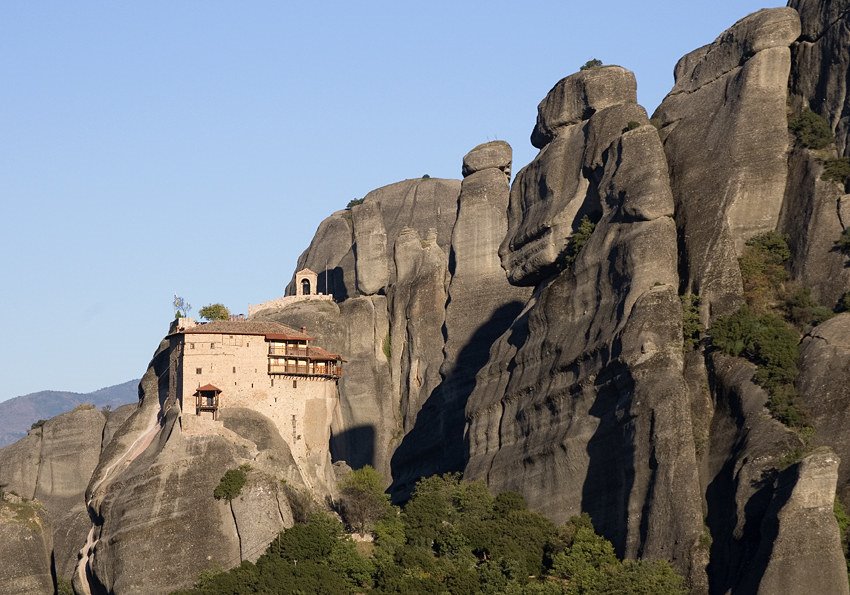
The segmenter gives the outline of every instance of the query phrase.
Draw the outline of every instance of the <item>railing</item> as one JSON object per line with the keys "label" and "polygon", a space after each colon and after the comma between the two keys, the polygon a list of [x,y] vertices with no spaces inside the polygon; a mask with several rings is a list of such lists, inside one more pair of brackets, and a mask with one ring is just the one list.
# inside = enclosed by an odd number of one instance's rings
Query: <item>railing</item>
{"label": "railing", "polygon": [[336,377],[341,377],[342,373],[341,369],[336,367],[324,368],[311,368],[307,366],[285,365],[278,365],[270,364],[268,367],[268,374],[282,374],[305,375],[315,376]]}
{"label": "railing", "polygon": [[269,355],[275,355],[284,356],[282,355],[294,356],[307,357],[308,353],[308,349],[306,347],[300,348],[292,347],[288,346],[284,347],[269,346]]}

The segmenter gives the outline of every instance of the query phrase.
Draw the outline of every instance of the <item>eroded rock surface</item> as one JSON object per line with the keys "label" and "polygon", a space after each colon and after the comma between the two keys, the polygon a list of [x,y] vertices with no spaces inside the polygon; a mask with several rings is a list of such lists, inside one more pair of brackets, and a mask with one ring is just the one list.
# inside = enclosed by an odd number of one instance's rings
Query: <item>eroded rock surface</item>
{"label": "eroded rock surface", "polygon": [[[515,490],[523,494],[531,506],[559,522],[587,510],[598,528],[623,555],[670,558],[688,572],[702,524],[689,404],[682,374],[681,317],[676,266],[676,228],[663,148],[643,109],[634,102],[634,76],[619,67],[580,72],[559,83],[542,103],[534,138],[548,140],[534,161],[519,173],[511,191],[508,235],[500,251],[512,283],[537,283],[531,302],[493,347],[467,405],[469,456],[466,477],[485,479],[494,491]],[[572,264],[568,258],[569,242],[584,215],[597,225]],[[551,117],[550,105],[567,106],[562,117]],[[582,91],[592,82],[594,94]]]}
{"label": "eroded rock surface", "polygon": [[681,59],[675,69],[676,84],[653,116],[660,129],[671,174],[671,184],[676,203],[676,219],[683,251],[683,288],[702,296],[703,318],[732,312],[741,304],[742,282],[736,260],[750,236],[776,229],[786,186],[788,141],[786,108],[788,79],[791,65],[790,46],[800,34],[799,16],[793,8],[764,9],[740,20],[711,44],[695,50]]}
{"label": "eroded rock surface", "polygon": [[18,497],[7,495],[0,500],[0,570],[0,592],[12,595],[46,594],[54,592],[54,580],[51,573],[52,567],[52,532],[46,513],[38,503],[23,500]]}
{"label": "eroded rock surface", "polygon": [[76,566],[77,553],[84,542],[90,523],[84,500],[86,487],[99,460],[106,417],[103,412],[91,406],[83,405],[70,412],[52,418],[39,427],[31,430],[26,438],[0,451],[0,483],[6,484],[4,489],[25,498],[37,500],[44,508],[51,521],[50,525],[54,532],[50,540],[58,575],[70,579]]}

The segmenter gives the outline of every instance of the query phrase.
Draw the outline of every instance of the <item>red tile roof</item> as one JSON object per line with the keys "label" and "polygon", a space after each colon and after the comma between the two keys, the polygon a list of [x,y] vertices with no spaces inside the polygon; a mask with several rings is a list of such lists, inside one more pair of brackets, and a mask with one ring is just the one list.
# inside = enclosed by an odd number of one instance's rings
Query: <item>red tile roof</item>
{"label": "red tile roof", "polygon": [[310,336],[285,325],[271,321],[233,320],[226,321],[213,321],[205,323],[200,323],[195,326],[177,330],[172,334],[210,334],[253,335],[264,336],[277,339],[300,340],[313,340]]}
{"label": "red tile roof", "polygon": [[203,386],[198,388],[194,394],[196,394],[200,392],[210,392],[208,391],[223,392],[218,388],[213,385],[209,384]]}

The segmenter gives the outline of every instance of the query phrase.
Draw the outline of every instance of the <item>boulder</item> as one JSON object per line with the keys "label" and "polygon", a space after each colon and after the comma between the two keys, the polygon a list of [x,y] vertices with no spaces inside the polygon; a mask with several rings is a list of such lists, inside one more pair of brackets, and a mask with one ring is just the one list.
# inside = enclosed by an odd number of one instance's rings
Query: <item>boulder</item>
{"label": "boulder", "polygon": [[477,172],[488,169],[497,169],[506,175],[509,180],[510,176],[512,159],[512,150],[509,144],[504,141],[493,141],[481,144],[475,147],[466,154],[463,159],[462,170],[462,175],[465,178]]}
{"label": "boulder", "polygon": [[538,106],[537,122],[531,136],[531,142],[536,148],[541,149],[558,135],[562,129],[587,119],[595,112],[611,106],[632,103],[636,103],[636,82],[633,73],[618,66],[603,66],[584,70],[567,77],[557,83]]}

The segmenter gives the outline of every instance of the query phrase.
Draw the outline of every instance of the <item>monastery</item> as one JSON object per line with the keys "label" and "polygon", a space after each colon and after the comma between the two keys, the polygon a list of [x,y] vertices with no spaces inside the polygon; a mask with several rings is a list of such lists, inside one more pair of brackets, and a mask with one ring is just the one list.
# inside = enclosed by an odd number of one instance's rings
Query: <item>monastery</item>
{"label": "monastery", "polygon": [[169,392],[181,405],[181,421],[184,432],[207,433],[221,424],[220,415],[230,408],[246,408],[259,412],[271,420],[289,446],[296,460],[306,460],[311,453],[327,452],[331,420],[338,401],[337,381],[343,374],[341,357],[313,344],[305,328],[296,330],[282,324],[270,321],[234,320],[198,323],[190,318],[178,318],[172,323],[169,335],[171,362],[169,377]]}

